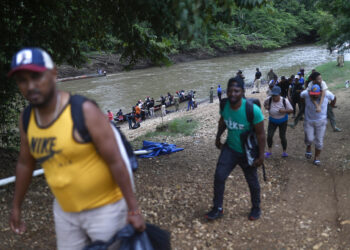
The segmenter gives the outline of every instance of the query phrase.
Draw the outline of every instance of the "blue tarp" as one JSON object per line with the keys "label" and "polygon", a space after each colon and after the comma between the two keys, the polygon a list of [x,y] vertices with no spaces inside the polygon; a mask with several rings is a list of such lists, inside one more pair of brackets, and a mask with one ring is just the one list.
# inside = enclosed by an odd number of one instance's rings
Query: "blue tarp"
{"label": "blue tarp", "polygon": [[147,141],[143,141],[143,146],[142,150],[152,150],[152,152],[148,154],[138,156],[141,158],[150,158],[161,155],[168,154],[184,150],[184,148],[176,148],[176,145],[174,144],[161,143],[157,142]]}

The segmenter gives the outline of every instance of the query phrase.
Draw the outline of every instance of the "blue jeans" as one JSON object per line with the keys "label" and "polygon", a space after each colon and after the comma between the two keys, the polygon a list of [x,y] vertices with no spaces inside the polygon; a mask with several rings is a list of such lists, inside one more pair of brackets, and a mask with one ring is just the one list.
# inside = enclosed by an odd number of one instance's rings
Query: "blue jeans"
{"label": "blue jeans", "polygon": [[193,103],[194,102],[190,101],[189,100],[188,105],[187,111],[188,111],[192,108],[193,110]]}
{"label": "blue jeans", "polygon": [[244,173],[244,175],[249,187],[251,196],[252,207],[256,208],[260,208],[260,187],[256,167],[250,167],[247,162],[245,155],[242,153],[237,152],[229,148],[227,144],[225,144],[222,149],[217,165],[215,173],[214,184],[214,197],[213,202],[215,208],[222,208],[223,204],[223,199],[225,187],[225,181],[237,164],[240,165]]}

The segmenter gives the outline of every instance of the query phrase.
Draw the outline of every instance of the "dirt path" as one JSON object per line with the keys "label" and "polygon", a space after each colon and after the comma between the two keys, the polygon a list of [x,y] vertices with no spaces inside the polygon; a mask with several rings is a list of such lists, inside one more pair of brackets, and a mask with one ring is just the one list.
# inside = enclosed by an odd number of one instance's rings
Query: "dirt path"
{"label": "dirt path", "polygon": [[[178,153],[151,159],[140,159],[140,167],[135,176],[138,199],[147,220],[172,232],[172,245],[174,249],[346,249],[350,249],[350,149],[348,140],[350,133],[348,126],[350,115],[347,111],[350,106],[350,90],[336,91],[339,108],[334,110],[339,127],[344,128],[342,133],[334,133],[328,125],[325,140],[325,148],[321,155],[322,167],[316,167],[304,157],[305,148],[302,122],[294,129],[287,129],[289,159],[281,159],[281,146],[276,133],[272,159],[266,160],[268,182],[261,181],[263,214],[260,220],[253,222],[247,220],[250,204],[249,191],[241,171],[238,166],[228,179],[226,185],[224,208],[225,214],[222,219],[209,223],[205,221],[203,216],[211,207],[214,171],[219,152],[214,145],[218,116],[218,103],[200,105],[197,110],[169,115],[165,119],[186,115],[200,121],[200,127],[193,136],[173,138],[154,138],[154,140],[165,140],[186,149]],[[28,225],[28,232],[22,236],[17,236],[11,233],[7,223],[8,213],[13,193],[13,184],[0,190],[0,249],[54,249],[55,240],[51,210],[52,195],[41,176],[33,181],[24,206],[24,217]],[[147,120],[140,129],[134,130],[122,129],[130,139],[143,134],[153,129],[155,125],[160,123],[161,119]],[[260,98],[265,98],[263,93]]]}

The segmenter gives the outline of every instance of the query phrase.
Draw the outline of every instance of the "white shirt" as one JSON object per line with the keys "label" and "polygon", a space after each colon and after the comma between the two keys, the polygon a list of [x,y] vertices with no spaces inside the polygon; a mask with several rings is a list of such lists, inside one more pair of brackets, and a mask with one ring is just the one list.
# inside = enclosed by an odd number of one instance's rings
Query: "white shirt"
{"label": "white shirt", "polygon": [[[328,88],[328,87],[325,81],[322,81],[321,86],[321,90],[324,91],[322,90],[327,90]],[[312,81],[310,82],[309,83],[307,89],[309,91],[311,91],[311,89],[314,84]]]}
{"label": "white shirt", "polygon": [[[271,106],[269,110],[269,114],[272,118],[277,119],[281,119],[285,117],[286,115],[285,113],[281,113],[278,111],[282,109],[285,110],[293,110],[293,108],[288,99],[286,97],[285,100],[286,108],[284,107],[283,102],[283,97],[281,96],[279,102],[274,102],[273,99],[271,101]],[[268,106],[270,98],[273,98],[271,96],[264,101],[264,106]]]}
{"label": "white shirt", "polygon": [[[325,94],[324,100],[321,107],[321,112],[316,112],[316,106],[313,104],[310,96],[308,90],[304,90],[301,94],[301,98],[305,98],[305,120],[308,121],[319,121],[327,119],[327,106],[329,101],[333,101],[335,97],[334,94],[327,90]],[[320,95],[316,102],[319,103],[320,101],[321,95]]]}

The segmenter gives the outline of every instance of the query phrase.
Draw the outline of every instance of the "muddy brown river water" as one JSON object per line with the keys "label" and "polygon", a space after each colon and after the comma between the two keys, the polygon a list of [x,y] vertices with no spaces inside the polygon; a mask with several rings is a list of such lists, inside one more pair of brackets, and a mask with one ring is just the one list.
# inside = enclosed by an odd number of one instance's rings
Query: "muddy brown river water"
{"label": "muddy brown river water", "polygon": [[278,76],[296,74],[301,66],[305,68],[305,72],[309,72],[312,68],[323,63],[336,59],[336,55],[328,52],[325,47],[314,45],[301,45],[268,52],[239,54],[205,60],[194,61],[185,63],[181,63],[168,67],[155,67],[139,70],[110,74],[106,77],[92,78],[58,83],[59,89],[68,91],[72,93],[84,95],[97,101],[104,112],[108,109],[112,110],[114,113],[121,108],[125,112],[130,112],[132,106],[140,99],[144,100],[147,95],[159,100],[160,95],[166,95],[168,91],[173,94],[178,90],[182,89],[187,90],[194,89],[197,93],[197,100],[207,98],[209,94],[209,90],[212,85],[215,89],[218,84],[225,86],[229,78],[235,75],[238,69],[241,69],[245,75],[247,84],[252,83],[254,76],[256,67],[259,67],[264,79],[269,69],[273,68],[275,72]]}

